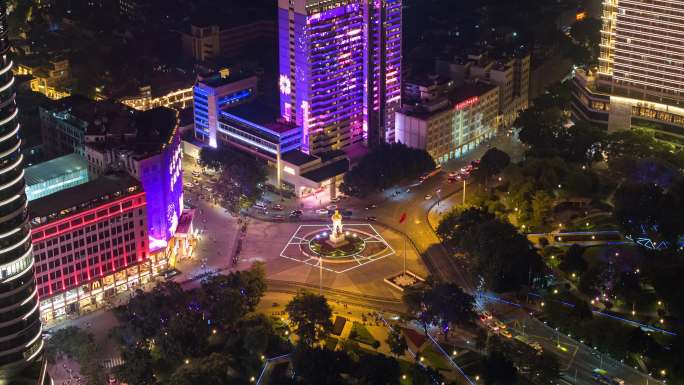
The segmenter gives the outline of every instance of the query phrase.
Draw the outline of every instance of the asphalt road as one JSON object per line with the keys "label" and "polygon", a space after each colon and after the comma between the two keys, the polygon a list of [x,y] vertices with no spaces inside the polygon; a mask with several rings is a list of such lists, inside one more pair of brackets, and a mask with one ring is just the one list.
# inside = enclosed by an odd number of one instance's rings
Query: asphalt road
{"label": "asphalt road", "polygon": [[[339,205],[344,207],[353,206],[354,216],[375,216],[381,224],[408,235],[409,240],[422,256],[431,274],[443,279],[455,282],[472,294],[475,290],[474,278],[466,273],[465,269],[440,242],[428,220],[429,210],[436,210],[437,214],[448,211],[453,205],[462,201],[463,182],[447,183],[448,171],[463,166],[473,159],[479,158],[486,150],[486,146],[462,161],[456,163],[439,174],[430,178],[422,183],[415,182],[389,189],[382,194],[367,202],[364,206],[375,203],[378,207],[367,210],[352,202]],[[564,375],[559,383],[572,384],[597,384],[592,375],[593,369],[598,368],[606,370],[609,376],[623,379],[626,384],[662,384],[662,383],[626,365],[622,364],[575,340],[557,332],[524,311],[518,311],[515,320],[525,324],[525,335],[530,339],[540,343],[545,350],[553,352],[559,356]],[[506,138],[501,138],[491,145],[508,152],[515,160],[521,156],[522,148]],[[400,225],[399,221],[405,212],[408,219]],[[513,328],[519,334],[523,332],[520,328]],[[466,200],[468,190],[466,184]]]}

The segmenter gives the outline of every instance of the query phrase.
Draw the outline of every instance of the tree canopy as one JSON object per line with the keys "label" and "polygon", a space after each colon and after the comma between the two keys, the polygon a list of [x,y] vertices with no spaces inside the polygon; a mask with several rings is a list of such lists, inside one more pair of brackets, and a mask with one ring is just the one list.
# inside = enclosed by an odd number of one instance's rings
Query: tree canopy
{"label": "tree canopy", "polygon": [[541,273],[543,265],[540,257],[525,236],[519,233],[516,228],[508,222],[497,218],[482,208],[468,208],[462,211],[456,210],[446,215],[438,227],[437,233],[443,241],[452,247],[462,250],[467,253],[473,258],[475,271],[483,277],[488,288],[498,291],[517,291],[520,286],[529,284],[530,279]]}
{"label": "tree canopy", "polygon": [[498,174],[510,164],[510,157],[506,152],[502,151],[495,147],[494,148],[488,149],[482,157],[481,156],[479,167],[473,172],[473,176],[480,181],[485,181],[493,176]]}
{"label": "tree canopy", "polygon": [[484,371],[483,376],[485,385],[513,385],[517,383],[517,371],[512,362],[501,352],[497,351],[493,351],[484,359]]}
{"label": "tree canopy", "polygon": [[[261,355],[281,354],[288,344],[269,319],[252,313],[266,289],[263,266],[257,262],[251,269],[207,277],[200,287],[185,292],[177,283],[169,282],[157,285],[151,292],[138,291],[128,304],[115,309],[115,315],[122,324],[113,330],[112,335],[128,364],[116,371],[117,377],[125,382],[140,384],[157,384],[163,376],[171,384],[241,384],[261,368]],[[151,375],[161,373],[156,377]]]}
{"label": "tree canopy", "polygon": [[266,182],[267,172],[263,162],[253,157],[241,152],[225,148],[201,147],[199,161],[202,166],[214,168],[220,172],[220,181],[217,185],[217,191],[227,208],[234,212],[238,212],[242,208],[250,207],[261,197],[263,184]]}
{"label": "tree canopy", "polygon": [[296,333],[299,335],[301,343],[308,346],[312,346],[317,342],[323,339],[329,334],[332,329],[332,311],[324,296],[322,296],[307,292],[299,292],[286,306],[290,321],[294,325]]}
{"label": "tree canopy", "polygon": [[437,166],[431,156],[424,150],[410,148],[400,142],[399,143],[385,144],[372,148],[369,153],[362,157],[358,164],[345,174],[341,190],[346,194],[362,197],[379,190],[387,188],[405,179],[416,179],[422,174],[432,170]]}
{"label": "tree canopy", "polygon": [[430,324],[439,325],[443,331],[448,331],[451,325],[461,327],[472,328],[476,315],[474,309],[474,298],[465,292],[457,285],[453,283],[446,283],[435,281],[431,276],[425,282],[406,288],[403,294],[403,299],[413,317],[421,323],[426,331]]}

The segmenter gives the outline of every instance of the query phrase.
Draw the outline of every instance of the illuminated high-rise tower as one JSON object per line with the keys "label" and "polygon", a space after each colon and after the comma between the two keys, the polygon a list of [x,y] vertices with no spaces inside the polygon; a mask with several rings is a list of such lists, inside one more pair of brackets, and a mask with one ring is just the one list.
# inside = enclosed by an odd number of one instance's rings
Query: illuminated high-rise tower
{"label": "illuminated high-rise tower", "polygon": [[575,117],[606,127],[609,131],[636,129],[649,133],[656,139],[670,144],[673,148],[684,149],[684,56],[684,0],[603,0],[602,25],[598,71],[577,69],[575,73],[573,107]]}
{"label": "illuminated high-rise tower", "polygon": [[394,140],[394,111],[400,106],[401,88],[401,34],[402,0],[279,0],[279,14],[280,104],[282,117],[303,126],[303,150],[313,154],[344,148],[353,143],[365,141],[370,145]]}
{"label": "illuminated high-rise tower", "polygon": [[39,312],[39,304],[34,277],[32,247],[30,228],[27,218],[27,205],[22,156],[20,150],[21,141],[19,137],[18,111],[15,101],[14,79],[12,71],[12,62],[9,56],[9,46],[6,16],[7,12],[5,0],[0,0],[0,385],[46,384],[51,382],[46,374],[43,352],[42,329]]}
{"label": "illuminated high-rise tower", "polygon": [[603,0],[603,27],[601,33],[601,50],[599,72],[599,86],[614,95],[677,106],[684,106],[684,46],[684,0]]}

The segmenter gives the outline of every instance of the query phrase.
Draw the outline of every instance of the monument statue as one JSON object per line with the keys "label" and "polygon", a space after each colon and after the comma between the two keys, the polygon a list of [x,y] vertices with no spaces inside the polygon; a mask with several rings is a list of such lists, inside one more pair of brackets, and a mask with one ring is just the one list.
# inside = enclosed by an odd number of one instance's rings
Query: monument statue
{"label": "monument statue", "polygon": [[344,231],[343,233],[342,216],[337,209],[331,218],[332,222],[332,228],[331,233],[329,239],[329,243],[334,246],[338,246],[346,243],[345,238]]}

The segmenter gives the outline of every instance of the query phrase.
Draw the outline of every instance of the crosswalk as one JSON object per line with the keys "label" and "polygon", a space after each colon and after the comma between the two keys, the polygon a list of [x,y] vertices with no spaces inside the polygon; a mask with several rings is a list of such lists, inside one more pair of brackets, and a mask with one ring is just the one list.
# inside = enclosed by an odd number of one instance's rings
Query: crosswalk
{"label": "crosswalk", "polygon": [[121,357],[117,357],[113,358],[104,360],[101,361],[101,365],[103,368],[110,369],[119,366],[123,365],[125,362]]}

